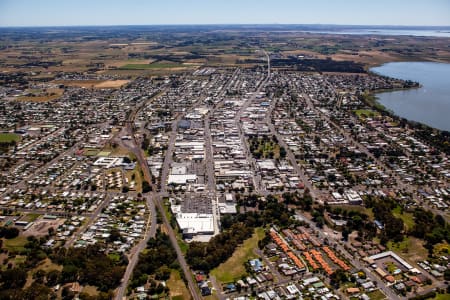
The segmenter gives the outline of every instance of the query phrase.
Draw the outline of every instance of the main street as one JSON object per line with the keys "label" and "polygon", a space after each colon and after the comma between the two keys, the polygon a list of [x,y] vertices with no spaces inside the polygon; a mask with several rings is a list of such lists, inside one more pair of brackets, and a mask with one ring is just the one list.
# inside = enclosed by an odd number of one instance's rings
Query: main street
{"label": "main street", "polygon": [[[155,187],[153,186],[151,195],[145,195],[148,211],[149,209],[149,216],[147,223],[146,232],[143,239],[134,247],[130,253],[127,267],[122,278],[121,283],[116,292],[115,299],[118,300],[122,300],[125,294],[128,283],[139,258],[139,253],[143,251],[145,248],[149,239],[155,236],[157,227],[157,214],[154,202],[155,192]],[[130,143],[124,143],[128,150],[135,155],[143,173],[144,179],[151,184],[152,180],[152,177],[145,158],[136,137],[134,126],[135,119],[139,111],[153,99],[163,93],[161,92],[144,100],[129,114],[128,121],[126,125],[126,129],[121,132],[120,138],[125,135],[130,135],[132,138]]]}
{"label": "main street", "polygon": [[182,270],[187,281],[189,291],[194,300],[200,300],[201,298],[199,291],[193,279],[192,274],[178,243],[177,237],[168,219],[164,209],[163,196],[167,191],[167,187],[166,183],[169,172],[173,154],[176,136],[177,135],[178,123],[181,119],[183,115],[179,115],[172,121],[171,132],[168,147],[166,151],[161,173],[160,184],[160,193],[157,194],[156,204],[161,214],[162,220],[172,245],[176,253],[178,262]]}

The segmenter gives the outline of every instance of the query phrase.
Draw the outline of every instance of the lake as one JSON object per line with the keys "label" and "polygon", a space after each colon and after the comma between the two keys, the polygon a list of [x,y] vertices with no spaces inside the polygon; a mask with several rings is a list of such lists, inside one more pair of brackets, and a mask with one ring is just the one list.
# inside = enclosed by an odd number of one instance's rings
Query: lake
{"label": "lake", "polygon": [[306,31],[313,33],[335,34],[352,35],[377,35],[400,36],[416,36],[421,37],[419,36],[430,37],[450,37],[450,31],[447,29],[442,30],[410,29],[348,29],[346,30],[325,30],[327,31],[316,30]]}
{"label": "lake", "polygon": [[442,130],[450,131],[450,64],[427,62],[395,62],[385,64],[379,67],[372,67],[370,71],[386,76],[419,82],[422,86],[422,88],[379,93],[377,94],[378,102],[399,116],[411,120],[417,121]]}

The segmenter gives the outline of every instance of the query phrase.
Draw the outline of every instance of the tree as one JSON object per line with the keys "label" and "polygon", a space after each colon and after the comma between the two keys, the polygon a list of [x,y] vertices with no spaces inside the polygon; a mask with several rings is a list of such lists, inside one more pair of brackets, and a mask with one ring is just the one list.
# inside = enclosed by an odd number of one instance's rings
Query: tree
{"label": "tree", "polygon": [[49,236],[53,236],[55,232],[55,231],[54,227],[49,227],[48,230],[48,234]]}
{"label": "tree", "polygon": [[164,281],[169,279],[171,272],[170,268],[168,266],[164,265],[163,265],[156,270],[155,275],[155,279]]}
{"label": "tree", "polygon": [[24,297],[25,299],[46,300],[56,298],[56,296],[52,289],[42,284],[35,282],[33,284],[24,291]]}
{"label": "tree", "polygon": [[15,268],[13,269],[5,270],[0,273],[0,282],[2,285],[2,287],[6,287],[12,289],[19,289],[23,287],[26,282],[27,276],[27,272],[24,270],[20,268]]}
{"label": "tree", "polygon": [[150,185],[148,181],[144,180],[142,183],[142,191],[143,193],[147,193],[151,191],[152,191],[152,187]]}
{"label": "tree", "polygon": [[110,235],[107,240],[110,243],[112,243],[116,241],[123,241],[123,238],[120,232],[117,228],[112,228],[110,231]]}
{"label": "tree", "polygon": [[348,281],[347,275],[345,271],[341,269],[338,269],[332,273],[330,277],[330,284],[336,288],[339,288],[340,284]]}
{"label": "tree", "polygon": [[46,278],[46,282],[47,286],[55,286],[59,281],[61,277],[61,272],[57,270],[50,270],[47,274]]}
{"label": "tree", "polygon": [[61,274],[61,279],[63,283],[76,281],[78,277],[78,268],[75,266],[71,264],[67,264],[69,265],[64,265]]}
{"label": "tree", "polygon": [[20,231],[19,230],[18,228],[14,227],[0,227],[0,238],[3,237],[7,239],[12,239],[18,236]]}

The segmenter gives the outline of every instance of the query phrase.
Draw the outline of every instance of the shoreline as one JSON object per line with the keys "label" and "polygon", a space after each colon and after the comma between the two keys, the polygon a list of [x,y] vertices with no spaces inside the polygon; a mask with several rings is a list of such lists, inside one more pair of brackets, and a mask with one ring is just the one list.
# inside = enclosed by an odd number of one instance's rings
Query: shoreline
{"label": "shoreline", "polygon": [[[401,72],[395,76],[386,75],[378,70],[372,70],[377,67],[368,67],[367,73],[372,75],[394,79],[407,83],[407,85],[400,87],[395,87],[391,89],[380,89],[367,91],[371,96],[365,98],[370,101],[365,101],[368,105],[382,112],[387,113],[392,117],[398,120],[405,120],[415,128],[418,123],[422,126],[428,127],[439,132],[449,132],[450,130],[446,128],[445,124],[439,126],[445,128],[439,128],[425,122],[430,122],[430,120],[425,118],[423,121],[409,118],[411,117],[399,115],[403,112],[399,107],[394,104],[392,109],[385,106],[380,100],[382,99],[381,95],[385,93],[393,93],[399,91],[407,91],[415,89],[426,89],[426,85],[421,82],[417,82],[417,77],[418,77],[427,82],[425,79],[419,76],[415,76],[416,79],[411,79],[401,78],[401,76],[410,77]],[[450,64],[443,62],[411,61],[409,62],[398,62],[401,63],[429,63],[450,66]],[[417,99],[413,97],[413,104],[424,99],[421,98]],[[394,61],[395,62],[389,62],[383,63],[380,67],[385,65],[398,63]],[[399,100],[404,101],[406,96]],[[419,114],[417,119],[421,119]]]}

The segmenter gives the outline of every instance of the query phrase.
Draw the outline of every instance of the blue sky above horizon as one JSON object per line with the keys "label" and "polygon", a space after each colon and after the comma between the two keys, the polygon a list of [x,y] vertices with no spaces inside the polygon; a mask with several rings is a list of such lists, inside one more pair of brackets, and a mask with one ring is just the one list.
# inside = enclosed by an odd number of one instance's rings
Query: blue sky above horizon
{"label": "blue sky above horizon", "polygon": [[0,0],[0,26],[63,26],[86,25],[139,25],[174,24],[328,24],[351,25],[400,25],[423,26],[450,26],[450,0],[444,0],[328,0],[148,0],[66,0]]}

